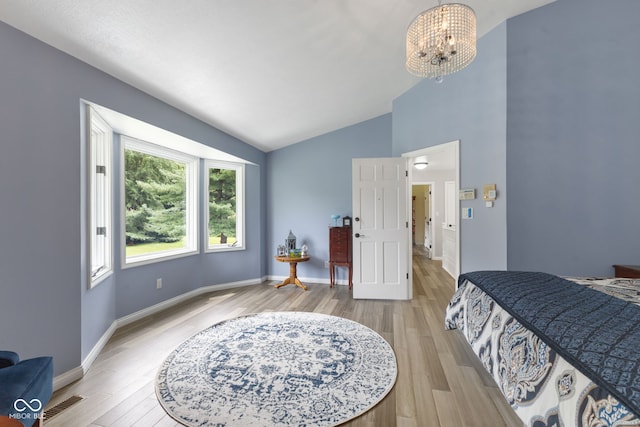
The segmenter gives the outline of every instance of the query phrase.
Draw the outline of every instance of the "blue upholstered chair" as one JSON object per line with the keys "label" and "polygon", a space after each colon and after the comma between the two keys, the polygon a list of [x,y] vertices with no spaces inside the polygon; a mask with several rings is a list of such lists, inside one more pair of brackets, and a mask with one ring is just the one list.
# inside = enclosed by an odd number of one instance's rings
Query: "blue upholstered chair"
{"label": "blue upholstered chair", "polygon": [[20,421],[24,426],[29,427],[40,420],[40,416],[52,395],[53,387],[53,359],[49,357],[39,357],[20,361],[18,354],[10,351],[0,351],[0,415]]}

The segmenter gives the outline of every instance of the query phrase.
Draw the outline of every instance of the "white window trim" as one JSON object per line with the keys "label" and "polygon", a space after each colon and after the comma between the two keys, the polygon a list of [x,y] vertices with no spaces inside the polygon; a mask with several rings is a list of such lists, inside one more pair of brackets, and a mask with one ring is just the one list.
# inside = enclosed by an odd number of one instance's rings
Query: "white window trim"
{"label": "white window trim", "polygon": [[[198,230],[198,185],[199,159],[195,157],[148,142],[121,134],[120,164],[121,168],[120,178],[121,198],[121,212],[120,216],[121,228],[121,265],[123,269],[189,256],[199,253]],[[126,258],[126,226],[125,211],[126,207],[125,194],[125,149],[130,149],[154,156],[185,163],[186,167],[187,180],[186,203],[187,208],[186,234],[188,243],[187,247]]]}
{"label": "white window trim", "polygon": [[[204,218],[203,237],[205,252],[209,253],[216,252],[246,250],[245,239],[245,164],[214,160],[205,160],[205,164],[203,176],[203,200],[204,210],[203,214]],[[236,238],[237,244],[229,244],[209,245],[209,211],[208,207],[209,197],[209,169],[213,168],[236,170]]]}
{"label": "white window trim", "polygon": [[[87,284],[90,289],[96,286],[113,273],[113,190],[112,186],[114,169],[112,156],[113,150],[113,131],[109,124],[87,104],[86,108],[87,120],[86,132],[87,156],[86,160],[87,210]],[[95,217],[97,213],[95,200],[97,196],[94,183],[96,176],[98,163],[104,170],[105,177],[104,182],[104,191],[102,195],[102,212],[103,220],[98,225]],[[93,240],[97,235],[97,227],[105,227],[104,239],[101,245],[101,249],[104,254],[104,264],[93,274],[93,261],[94,247],[98,244]],[[98,136],[94,142],[94,134]],[[100,157],[100,161],[96,160]]]}

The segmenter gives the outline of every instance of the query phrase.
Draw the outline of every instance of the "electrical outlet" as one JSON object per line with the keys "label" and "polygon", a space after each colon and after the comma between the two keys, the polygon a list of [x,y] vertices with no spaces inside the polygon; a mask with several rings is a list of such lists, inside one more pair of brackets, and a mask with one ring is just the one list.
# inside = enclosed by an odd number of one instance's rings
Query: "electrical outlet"
{"label": "electrical outlet", "polygon": [[162,278],[158,278],[156,281],[156,287],[157,289],[161,289],[162,287]]}

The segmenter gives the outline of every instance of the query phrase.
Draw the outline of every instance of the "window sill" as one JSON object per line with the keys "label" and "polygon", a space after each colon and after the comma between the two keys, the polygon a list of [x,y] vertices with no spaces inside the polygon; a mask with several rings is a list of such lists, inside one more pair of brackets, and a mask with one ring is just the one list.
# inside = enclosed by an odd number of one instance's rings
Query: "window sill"
{"label": "window sill", "polygon": [[89,285],[89,289],[93,289],[94,288],[105,280],[113,274],[113,269],[112,269],[105,271],[98,275],[98,276],[91,278],[90,279]]}
{"label": "window sill", "polygon": [[241,251],[247,249],[243,246],[242,246],[220,245],[220,246],[207,247],[205,250],[205,253],[228,252],[237,251]]}
{"label": "window sill", "polygon": [[122,265],[122,269],[125,269],[145,265],[168,261],[181,258],[198,254],[198,250],[182,250],[178,251],[175,251],[138,256],[123,260]]}

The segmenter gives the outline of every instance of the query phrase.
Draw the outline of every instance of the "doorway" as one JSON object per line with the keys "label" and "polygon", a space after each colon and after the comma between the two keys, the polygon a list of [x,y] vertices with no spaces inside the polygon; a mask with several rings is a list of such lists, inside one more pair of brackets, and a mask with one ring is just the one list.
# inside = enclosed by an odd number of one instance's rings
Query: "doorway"
{"label": "doorway", "polygon": [[[454,288],[460,271],[460,227],[456,226],[460,219],[460,201],[456,196],[459,192],[459,140],[402,154],[400,158],[382,158],[352,159],[352,211],[354,216],[353,231],[353,297],[367,299],[413,299],[413,263],[410,221],[411,213],[411,192],[415,174],[414,161],[418,156],[427,159],[431,156],[431,161],[428,165],[424,182],[429,182],[433,194],[442,194],[442,200],[432,197],[431,202],[433,214],[430,219],[432,232],[431,240],[444,242],[439,233],[445,234],[443,228],[446,224],[447,245],[443,245],[442,259],[448,261],[446,271],[452,278],[452,284]],[[444,181],[449,181],[449,199],[452,203],[444,204]],[[437,246],[432,251],[434,259],[438,256]],[[438,190],[442,182],[442,191]]]}
{"label": "doorway", "polygon": [[412,244],[423,247],[426,254],[429,259],[433,259],[433,250],[434,246],[433,237],[433,214],[432,189],[436,184],[433,182],[417,182],[415,181],[411,183],[412,187]]}
{"label": "doorway", "polygon": [[453,203],[449,207],[445,206],[445,182],[452,182],[453,187],[452,191],[455,196],[459,191],[460,173],[459,140],[424,148],[403,154],[402,157],[410,158],[410,166],[414,163],[426,163],[426,167],[420,169],[411,166],[409,174],[410,180],[410,189],[415,185],[429,185],[431,192],[431,214],[430,218],[431,226],[431,259],[436,260],[440,259],[449,266],[446,270],[456,282],[460,271],[460,203],[458,197],[454,197]]}

